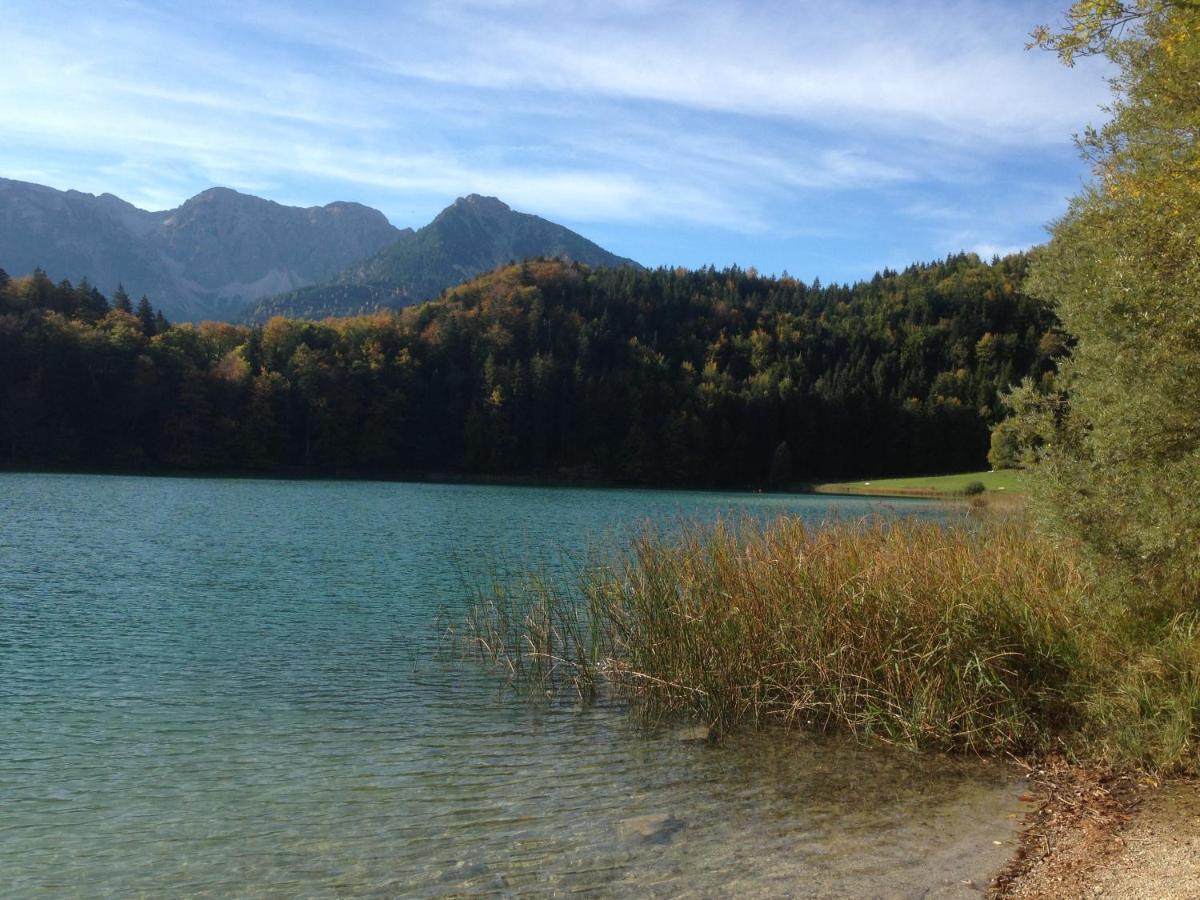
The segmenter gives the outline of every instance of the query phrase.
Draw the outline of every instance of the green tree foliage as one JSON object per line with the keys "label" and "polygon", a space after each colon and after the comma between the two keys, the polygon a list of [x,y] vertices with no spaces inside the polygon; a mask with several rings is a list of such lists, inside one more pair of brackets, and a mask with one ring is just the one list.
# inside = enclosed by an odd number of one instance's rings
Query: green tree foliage
{"label": "green tree foliage", "polygon": [[809,286],[790,278],[765,278],[744,270],[597,269],[550,259],[505,267],[450,291],[438,301],[393,312],[319,322],[275,318],[260,327],[213,324],[146,327],[147,317],[113,309],[98,318],[83,312],[77,289],[31,278],[14,280],[0,295],[0,464],[341,474],[428,472],[496,473],[670,484],[759,485],[769,481],[777,447],[787,442],[790,477],[810,480],[883,472],[914,474],[977,468],[988,453],[988,427],[1000,411],[997,390],[1029,374],[1039,377],[1053,366],[1043,338],[1056,323],[1047,306],[1020,293],[1027,260],[1020,255],[988,263],[966,253],[852,285]]}
{"label": "green tree foliage", "polygon": [[138,304],[135,313],[144,334],[148,336],[153,336],[157,333],[155,315],[153,308],[147,296],[143,295]]}
{"label": "green tree foliage", "polygon": [[1020,431],[1015,421],[1011,419],[1005,419],[995,425],[992,430],[987,459],[992,469],[1009,469],[1022,467],[1022,448]]}
{"label": "green tree foliage", "polygon": [[112,307],[117,310],[131,314],[133,313],[133,307],[131,299],[122,284],[118,284],[112,298]]}
{"label": "green tree foliage", "polygon": [[1147,587],[1159,598],[1200,598],[1200,299],[1200,11],[1195,2],[1089,0],[1073,5],[1063,31],[1042,30],[1034,36],[1070,64],[1079,53],[1103,53],[1116,65],[1109,122],[1081,137],[1081,148],[1095,165],[1095,178],[1054,226],[1052,242],[1037,254],[1027,286],[1031,293],[1054,300],[1062,323],[1078,342],[1061,368],[1057,388],[1044,396],[1026,386],[1014,399],[1035,477],[1031,480],[1039,508],[1054,529],[1078,538],[1096,563],[1119,585]]}

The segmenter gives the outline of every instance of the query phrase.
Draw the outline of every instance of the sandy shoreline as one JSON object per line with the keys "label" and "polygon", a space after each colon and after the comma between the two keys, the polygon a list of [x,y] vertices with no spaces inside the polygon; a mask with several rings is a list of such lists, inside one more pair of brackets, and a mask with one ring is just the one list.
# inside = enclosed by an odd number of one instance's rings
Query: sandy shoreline
{"label": "sandy shoreline", "polygon": [[1156,898],[1200,898],[1200,779],[1178,779],[1159,785],[1129,776],[1117,776],[1070,766],[1056,759],[1029,773],[1038,804],[1026,817],[1019,849],[1004,871],[994,880],[988,895],[998,898]]}

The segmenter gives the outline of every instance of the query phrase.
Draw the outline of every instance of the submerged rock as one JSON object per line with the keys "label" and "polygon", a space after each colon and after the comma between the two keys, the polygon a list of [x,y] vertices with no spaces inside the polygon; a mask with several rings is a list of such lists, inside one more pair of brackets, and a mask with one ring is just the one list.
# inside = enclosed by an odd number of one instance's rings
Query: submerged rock
{"label": "submerged rock", "polygon": [[625,819],[618,823],[618,831],[623,837],[636,839],[646,843],[667,843],[672,839],[675,833],[682,829],[684,823],[673,815],[669,814],[649,814]]}
{"label": "submerged rock", "polygon": [[707,742],[713,739],[714,735],[712,731],[708,726],[699,725],[676,729],[673,733],[673,737],[677,740],[683,742]]}
{"label": "submerged rock", "polygon": [[441,877],[441,882],[450,882],[474,879],[482,876],[488,873],[489,868],[485,862],[470,862],[463,859],[444,871]]}

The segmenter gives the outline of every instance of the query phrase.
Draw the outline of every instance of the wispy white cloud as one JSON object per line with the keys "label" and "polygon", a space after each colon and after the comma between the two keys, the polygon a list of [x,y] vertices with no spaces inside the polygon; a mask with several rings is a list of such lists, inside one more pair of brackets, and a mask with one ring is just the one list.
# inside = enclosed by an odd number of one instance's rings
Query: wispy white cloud
{"label": "wispy white cloud", "polygon": [[1065,127],[1077,126],[1104,94],[1100,78],[1068,78],[1050,57],[1021,52],[1030,28],[1050,13],[1045,4],[816,2],[779,3],[526,4],[538,13],[514,18],[511,7],[467,2],[434,4],[417,14],[389,15],[373,7],[335,19],[286,7],[257,5],[245,12],[245,20],[267,31],[330,48],[390,73],[487,90],[527,89],[650,101],[739,114],[809,120],[832,116],[877,127],[921,124],[949,135],[964,133],[1001,141],[1060,140]]}

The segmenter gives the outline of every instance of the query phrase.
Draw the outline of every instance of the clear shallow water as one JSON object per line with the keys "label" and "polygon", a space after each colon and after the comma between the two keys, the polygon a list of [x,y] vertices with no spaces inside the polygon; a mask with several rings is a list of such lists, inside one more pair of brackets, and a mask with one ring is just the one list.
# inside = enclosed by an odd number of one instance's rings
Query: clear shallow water
{"label": "clear shallow water", "polygon": [[[463,602],[463,569],[487,560],[551,564],[595,540],[614,539],[645,522],[732,513],[861,516],[878,506],[867,499],[380,483],[163,479],[0,474],[0,895],[405,895],[593,892],[628,896],[695,894],[826,896],[959,894],[1007,856],[1015,807],[1013,780],[997,767],[874,751],[794,735],[749,737],[714,748],[682,744],[666,733],[646,734],[612,711],[541,708],[511,699],[490,672],[439,653],[438,610]],[[636,816],[670,816],[669,826],[647,837],[626,821]],[[889,505],[904,512],[935,514],[919,504]]]}

